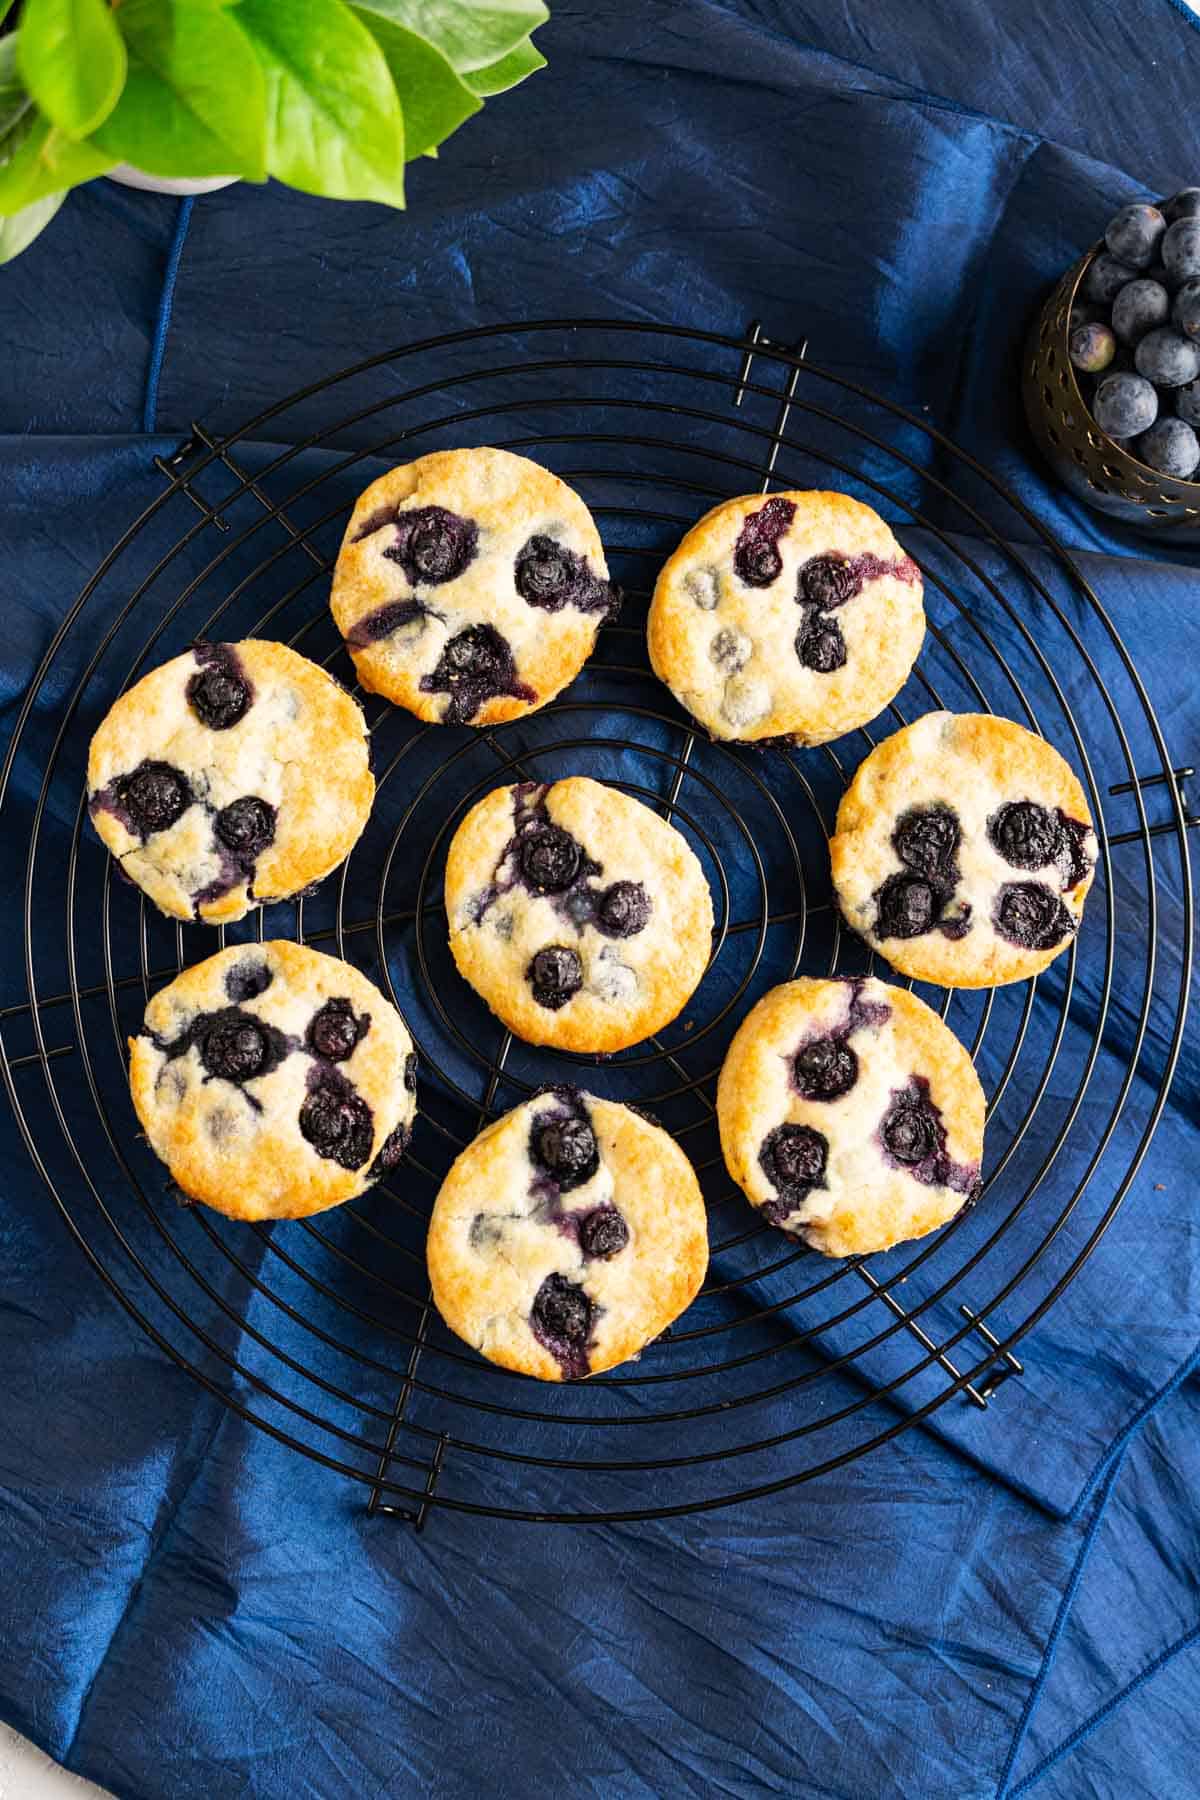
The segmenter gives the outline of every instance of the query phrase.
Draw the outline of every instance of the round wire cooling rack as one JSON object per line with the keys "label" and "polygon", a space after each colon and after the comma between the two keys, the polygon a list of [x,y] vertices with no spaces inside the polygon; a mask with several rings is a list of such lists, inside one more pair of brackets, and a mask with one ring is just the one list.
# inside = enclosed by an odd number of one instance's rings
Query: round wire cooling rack
{"label": "round wire cooling rack", "polygon": [[[361,1485],[371,1509],[421,1524],[432,1507],[562,1523],[661,1517],[764,1495],[842,1465],[922,1421],[952,1436],[963,1407],[981,1409],[1022,1366],[1013,1349],[1074,1278],[1125,1198],[1165,1104],[1185,1022],[1192,901],[1181,781],[1131,657],[1074,562],[1020,501],[925,422],[751,330],[745,339],[631,322],[555,321],[457,333],[379,356],[301,391],[228,435],[200,429],[160,468],[163,489],[117,543],[69,610],[25,698],[0,781],[4,842],[26,846],[21,905],[25,990],[0,1009],[0,1068],[27,1149],[79,1246],[115,1297],[164,1352],[243,1421]],[[86,823],[84,774],[89,736],[118,691],[198,637],[279,636],[348,677],[350,668],[327,612],[328,578],[353,497],[383,466],[441,447],[492,441],[544,460],[584,494],[628,601],[579,681],[543,712],[492,731],[425,726],[365,696],[379,791],[370,824],[345,866],[314,895],[221,931],[168,923],[122,882]],[[825,850],[838,798],[859,760],[884,732],[939,706],[1006,713],[1056,742],[1083,776],[1101,842],[1096,884],[1076,947],[1036,981],[986,994],[923,990],[972,1051],[990,1100],[984,1197],[935,1236],[868,1260],[827,1262],[759,1222],[723,1171],[714,1126],[715,1074],[736,1024],[765,988],[796,973],[869,972],[873,959],[838,925]],[[151,992],[222,943],[287,934],[338,953],[382,984],[405,1014],[420,1052],[419,1123],[402,1168],[361,1200],[308,1221],[248,1228],[179,1202],[137,1130],[125,1083],[125,1045]],[[695,1306],[636,1362],[583,1383],[539,1384],[489,1365],[445,1331],[430,1305],[422,1251],[427,1212],[450,1160],[483,1123],[546,1083],[567,1080],[652,1110],[692,1156],[708,1197],[713,1261]],[[644,1045],[605,1061],[533,1049],[507,1035],[453,970],[439,898],[447,843],[467,808],[494,784],[589,772],[655,806],[687,835],[711,879],[717,917],[710,970],[683,1018]],[[841,487],[883,511],[923,570],[931,629],[914,678],[876,726],[819,751],[750,750],[707,742],[650,674],[643,615],[658,563],[702,510],[731,494],[773,487]],[[1020,1407],[1018,1379],[997,1403]]]}

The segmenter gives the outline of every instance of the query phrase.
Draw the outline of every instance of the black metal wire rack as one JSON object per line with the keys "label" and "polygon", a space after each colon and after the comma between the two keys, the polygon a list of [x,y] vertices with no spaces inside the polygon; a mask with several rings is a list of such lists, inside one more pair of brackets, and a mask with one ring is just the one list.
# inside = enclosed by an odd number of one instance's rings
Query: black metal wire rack
{"label": "black metal wire rack", "polygon": [[[1164,1107],[1185,1024],[1192,920],[1183,781],[1121,638],[1072,559],[1014,495],[926,423],[750,330],[743,339],[627,321],[553,321],[454,334],[377,357],[299,392],[228,435],[201,429],[160,465],[164,490],[120,539],[69,610],[23,703],[0,781],[1,841],[24,856],[19,910],[26,988],[0,1009],[0,1070],[30,1157],[93,1269],[160,1348],[243,1420],[360,1485],[369,1509],[421,1525],[432,1507],[562,1523],[659,1517],[761,1496],[837,1467],[958,1402],[983,1411],[1023,1366],[1013,1351],[1082,1267],[1128,1191]],[[497,442],[548,462],[584,493],[630,601],[579,681],[548,710],[495,731],[429,727],[367,696],[379,793],[371,824],[345,866],[317,894],[222,931],[170,924],[120,882],[85,820],[84,774],[88,737],[119,690],[199,636],[278,636],[349,675],[327,608],[328,577],[354,493],[383,466],[449,444]],[[1007,713],[1057,742],[1086,781],[1102,855],[1079,944],[1038,981],[984,995],[924,991],[972,1050],[990,1098],[985,1198],[939,1234],[877,1258],[828,1263],[758,1222],[723,1172],[714,1127],[714,1079],[732,1030],[759,993],[793,974],[867,970],[868,952],[838,926],[825,849],[838,796],[860,758],[885,731],[939,705]],[[359,1202],[306,1222],[246,1228],[177,1202],[136,1128],[125,1085],[125,1042],[152,991],[225,940],[290,934],[354,960],[393,994],[419,1043],[421,1121],[402,1169]],[[674,1130],[699,1169],[709,1203],[713,1261],[702,1297],[638,1362],[584,1383],[543,1386],[485,1364],[444,1330],[431,1307],[423,1264],[423,1229],[440,1177],[479,1125],[546,1082],[566,1079],[649,1108]],[[439,900],[446,843],[469,804],[497,782],[592,772],[661,808],[692,841],[712,881],[717,919],[710,970],[686,1016],[648,1044],[604,1062],[533,1050],[505,1034],[452,970]],[[924,570],[931,631],[914,679],[876,727],[820,751],[742,750],[705,741],[649,673],[643,612],[658,562],[700,512],[729,494],[774,486],[839,486],[884,510]]]}

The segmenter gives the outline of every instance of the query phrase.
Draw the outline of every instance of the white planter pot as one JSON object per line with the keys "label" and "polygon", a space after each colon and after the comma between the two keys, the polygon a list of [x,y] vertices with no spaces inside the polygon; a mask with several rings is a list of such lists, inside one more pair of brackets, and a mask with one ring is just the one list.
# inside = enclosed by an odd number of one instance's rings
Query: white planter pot
{"label": "white planter pot", "polygon": [[146,173],[129,164],[119,164],[108,172],[108,177],[122,185],[146,191],[180,196],[206,194],[224,188],[237,182],[240,178],[233,176],[221,176],[205,178],[168,178]]}

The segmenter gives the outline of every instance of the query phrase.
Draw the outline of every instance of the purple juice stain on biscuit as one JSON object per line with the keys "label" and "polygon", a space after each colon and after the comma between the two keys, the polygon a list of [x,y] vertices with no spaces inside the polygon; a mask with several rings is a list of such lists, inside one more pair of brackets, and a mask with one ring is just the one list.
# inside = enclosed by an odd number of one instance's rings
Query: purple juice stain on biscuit
{"label": "purple juice stain on biscuit", "polygon": [[345,641],[351,649],[363,649],[374,643],[382,641],[413,621],[434,614],[434,610],[419,600],[407,599],[386,604],[365,615],[356,622],[345,635]]}
{"label": "purple juice stain on biscuit", "polygon": [[958,1164],[947,1153],[947,1135],[941,1111],[932,1100],[929,1080],[914,1075],[905,1088],[893,1090],[888,1110],[880,1124],[879,1139],[885,1160],[891,1167],[904,1170],[922,1185],[947,1187],[963,1195],[974,1195],[979,1179],[979,1165]]}
{"label": "purple juice stain on biscuit", "polygon": [[446,693],[449,697],[441,719],[448,724],[465,724],[473,720],[481,707],[493,698],[510,697],[529,703],[537,700],[536,690],[517,678],[515,659],[509,642],[490,624],[476,624],[463,629],[447,641],[435,669],[420,680],[421,691],[429,693]]}
{"label": "purple juice stain on biscuit", "polygon": [[777,542],[786,532],[794,519],[796,508],[792,501],[777,496],[768,500],[762,508],[745,516],[733,551],[733,563],[736,574],[745,585],[754,588],[764,588],[771,585],[782,571],[782,561]]}

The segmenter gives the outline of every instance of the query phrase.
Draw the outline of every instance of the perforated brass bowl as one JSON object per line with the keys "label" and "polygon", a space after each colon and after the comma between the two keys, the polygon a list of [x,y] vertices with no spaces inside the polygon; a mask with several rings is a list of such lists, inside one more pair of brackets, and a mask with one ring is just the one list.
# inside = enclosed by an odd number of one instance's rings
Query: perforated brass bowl
{"label": "perforated brass bowl", "polygon": [[1087,504],[1146,533],[1169,534],[1178,541],[1200,541],[1200,482],[1167,478],[1138,460],[1128,449],[1099,430],[1087,409],[1068,355],[1069,318],[1079,285],[1093,257],[1105,246],[1100,242],[1062,276],[1035,319],[1026,345],[1022,375],[1023,404],[1036,442],[1061,483]]}

